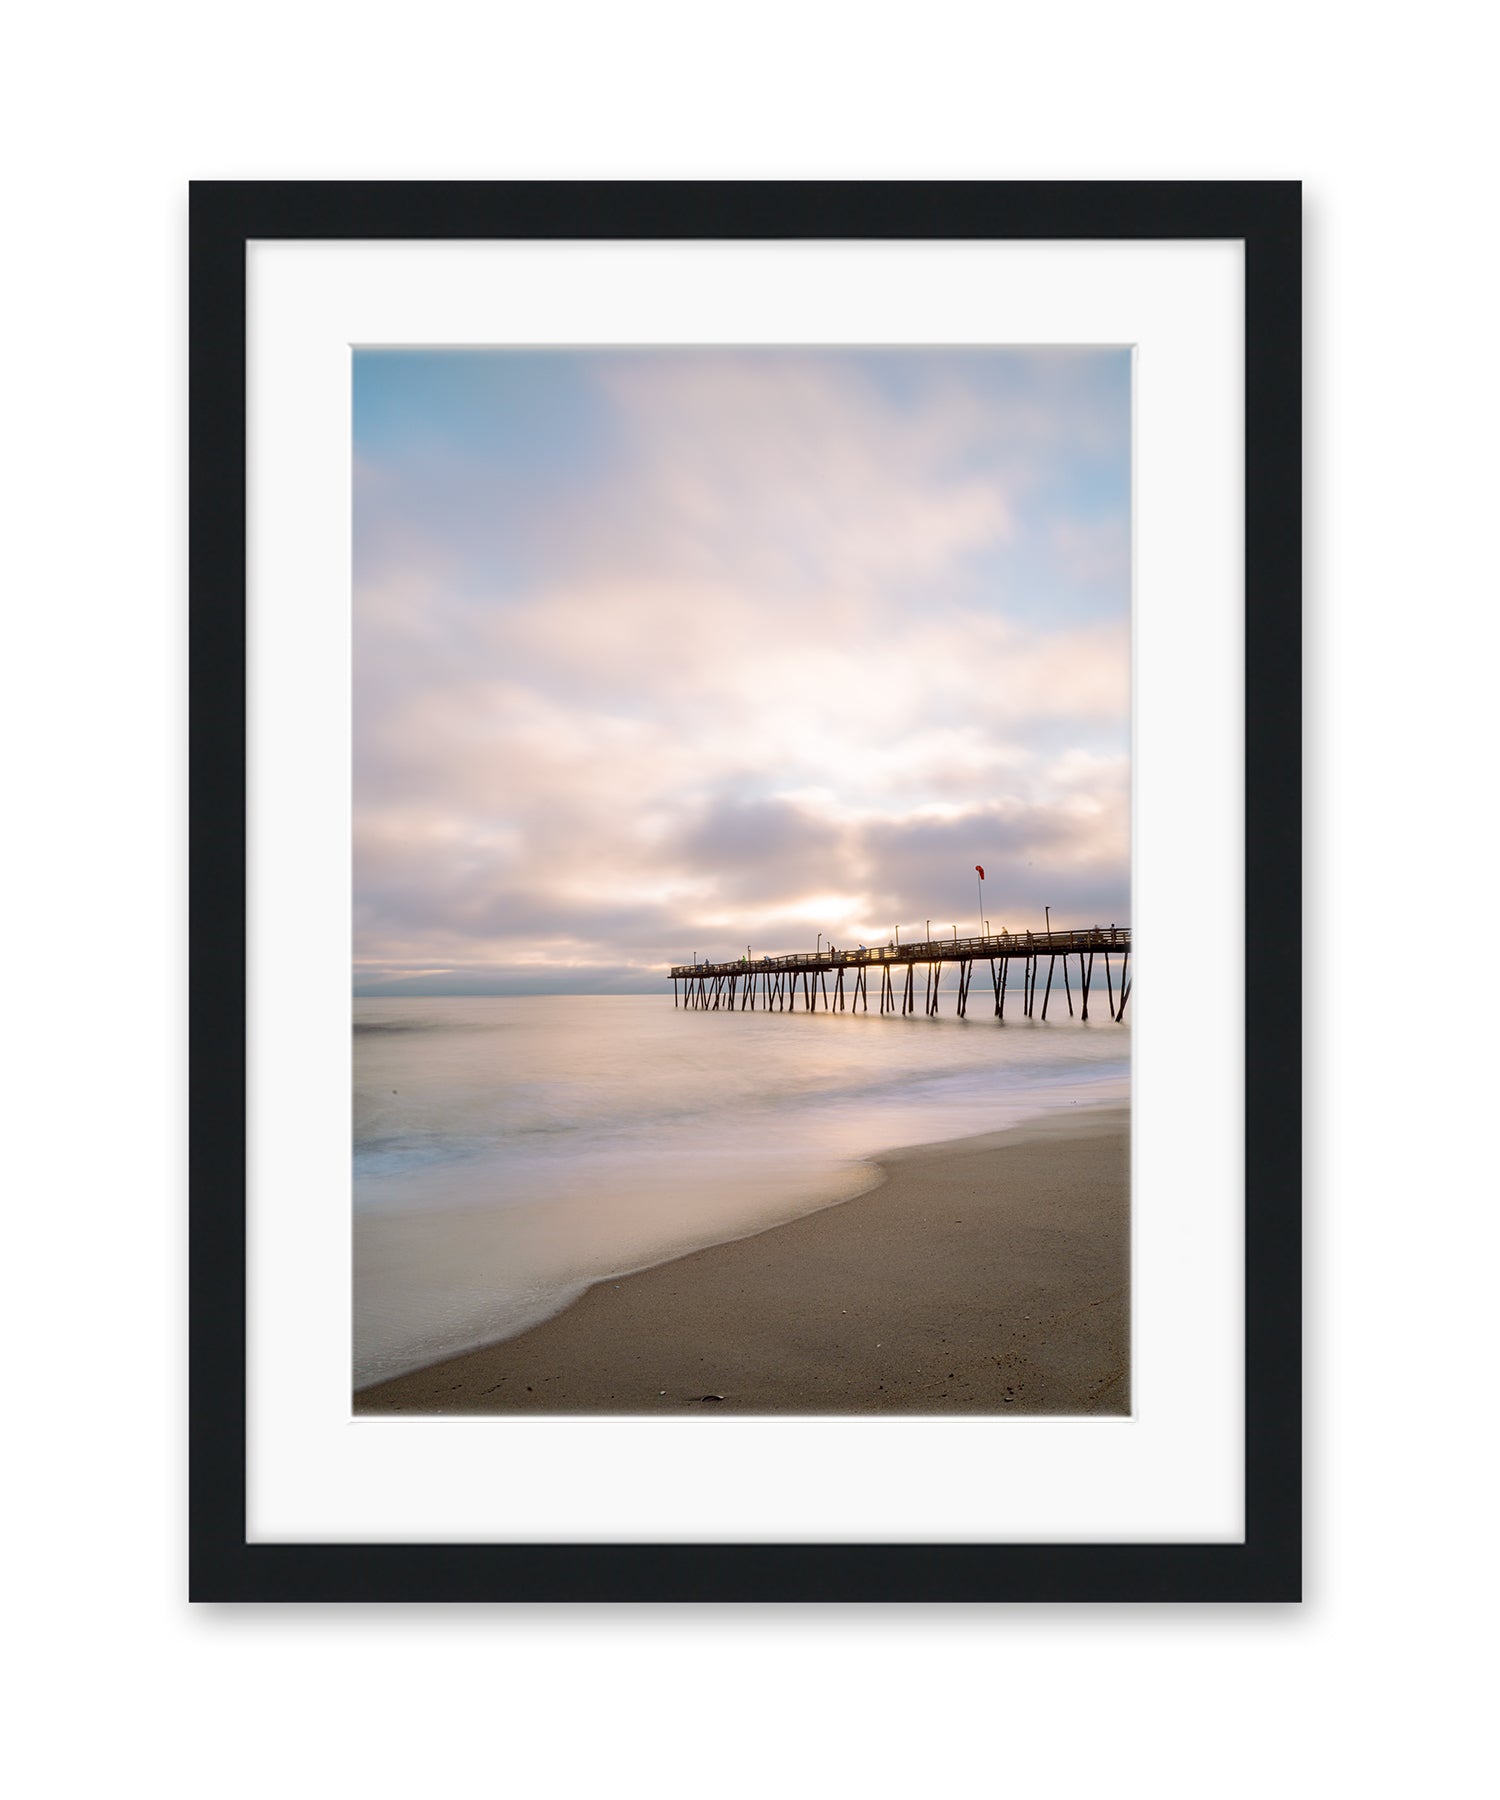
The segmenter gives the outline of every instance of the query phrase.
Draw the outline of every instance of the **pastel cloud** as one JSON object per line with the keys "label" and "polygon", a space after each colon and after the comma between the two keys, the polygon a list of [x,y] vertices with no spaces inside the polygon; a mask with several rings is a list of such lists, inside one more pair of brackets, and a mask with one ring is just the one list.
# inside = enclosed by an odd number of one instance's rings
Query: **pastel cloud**
{"label": "pastel cloud", "polygon": [[798,947],[815,933],[849,940],[973,912],[972,864],[989,869],[994,923],[1128,918],[1128,364],[1122,352],[745,352],[358,354],[356,358],[355,825],[356,984],[361,991],[661,990],[665,966],[690,955]]}

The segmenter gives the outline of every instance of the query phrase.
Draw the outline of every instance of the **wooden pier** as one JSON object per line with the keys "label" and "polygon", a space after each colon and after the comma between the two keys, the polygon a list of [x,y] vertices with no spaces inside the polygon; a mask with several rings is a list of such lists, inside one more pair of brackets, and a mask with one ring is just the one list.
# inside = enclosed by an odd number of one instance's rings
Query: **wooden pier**
{"label": "wooden pier", "polygon": [[1130,928],[1112,925],[1078,930],[1012,933],[810,953],[673,966],[674,1004],[691,1010],[795,1011],[800,993],[803,1011],[835,1011],[869,1010],[870,975],[877,972],[878,1012],[905,1015],[916,1013],[916,968],[924,968],[924,1014],[937,1016],[945,969],[956,964],[956,1015],[966,1018],[974,970],[986,964],[991,974],[994,1016],[1003,1021],[1013,965],[1018,978],[1018,993],[1009,997],[1024,1018],[1036,1017],[1036,991],[1047,963],[1039,1017],[1046,1021],[1058,975],[1070,1018],[1075,1015],[1070,960],[1076,956],[1082,1020],[1088,1021],[1091,989],[1098,1004],[1098,973],[1102,971],[1110,1019],[1122,1022],[1130,992]]}

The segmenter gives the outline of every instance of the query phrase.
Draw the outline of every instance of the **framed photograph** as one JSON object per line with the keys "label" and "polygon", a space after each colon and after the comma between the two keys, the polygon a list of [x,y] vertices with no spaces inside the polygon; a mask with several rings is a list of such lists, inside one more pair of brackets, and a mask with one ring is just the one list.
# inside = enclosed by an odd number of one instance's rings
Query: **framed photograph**
{"label": "framed photograph", "polygon": [[198,1600],[1297,1600],[1300,1588],[1300,189],[1296,183],[208,183],[191,188],[191,1595]]}

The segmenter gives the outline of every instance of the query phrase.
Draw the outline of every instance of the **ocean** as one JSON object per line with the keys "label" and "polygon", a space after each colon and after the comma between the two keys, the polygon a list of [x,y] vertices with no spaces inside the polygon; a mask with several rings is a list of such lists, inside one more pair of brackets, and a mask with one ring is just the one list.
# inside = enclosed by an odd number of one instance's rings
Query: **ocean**
{"label": "ocean", "polygon": [[1049,1021],[994,1018],[976,973],[969,1018],[677,1010],[667,996],[357,999],[353,1002],[353,1359],[355,1388],[516,1333],[560,1311],[592,1283],[783,1222],[862,1191],[875,1179],[870,1160],[890,1148],[964,1137],[1075,1106],[1117,1103],[1128,1097],[1130,1026],[1112,1023],[1101,991],[1089,1025],[1069,1020],[1055,988]]}

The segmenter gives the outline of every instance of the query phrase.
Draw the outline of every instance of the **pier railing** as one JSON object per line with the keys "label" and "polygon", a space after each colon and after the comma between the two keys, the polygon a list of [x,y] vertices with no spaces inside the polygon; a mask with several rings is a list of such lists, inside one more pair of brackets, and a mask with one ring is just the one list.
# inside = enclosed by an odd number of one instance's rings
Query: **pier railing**
{"label": "pier railing", "polygon": [[1037,932],[1002,932],[973,937],[937,939],[907,944],[894,943],[838,950],[824,948],[810,952],[672,966],[671,976],[678,979],[769,970],[829,969],[887,963],[914,963],[1075,953],[1092,950],[1129,950],[1130,927],[1112,926]]}

